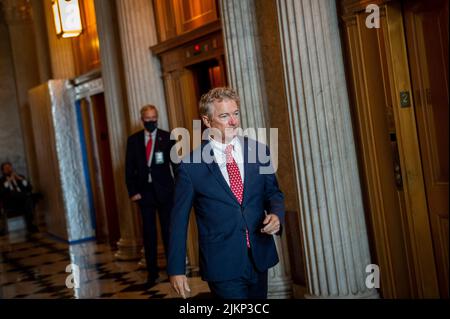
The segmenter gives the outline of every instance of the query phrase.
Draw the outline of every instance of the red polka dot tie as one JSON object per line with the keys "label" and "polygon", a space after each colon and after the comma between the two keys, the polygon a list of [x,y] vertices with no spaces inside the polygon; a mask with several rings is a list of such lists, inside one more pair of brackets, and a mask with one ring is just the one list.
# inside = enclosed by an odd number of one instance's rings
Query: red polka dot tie
{"label": "red polka dot tie", "polygon": [[[242,204],[243,196],[243,184],[239,169],[239,168],[232,155],[233,145],[229,144],[225,149],[226,161],[226,166],[229,178],[230,188],[240,204]],[[247,228],[246,235],[247,247],[250,248],[249,233]]]}

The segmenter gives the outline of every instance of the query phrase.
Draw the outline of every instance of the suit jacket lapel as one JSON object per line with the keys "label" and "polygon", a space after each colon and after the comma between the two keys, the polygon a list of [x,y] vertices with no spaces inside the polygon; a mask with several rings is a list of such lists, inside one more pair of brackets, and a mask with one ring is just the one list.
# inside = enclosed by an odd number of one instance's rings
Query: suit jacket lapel
{"label": "suit jacket lapel", "polygon": [[162,142],[163,142],[162,139],[159,128],[158,130],[157,128],[155,139],[153,142],[154,143],[153,148],[153,155],[151,161],[151,166],[153,166],[156,162],[155,157],[156,159],[155,153],[159,151],[161,149],[163,149]]}
{"label": "suit jacket lapel", "polygon": [[139,158],[144,164],[145,162],[145,166],[147,166],[146,156],[146,152],[145,135],[145,130],[142,130],[138,137],[138,144],[139,154]]}
{"label": "suit jacket lapel", "polygon": [[208,167],[212,174],[228,195],[238,204],[239,204],[236,197],[235,196],[231,190],[231,189],[227,183],[218,165],[214,159],[214,154],[209,142],[207,141],[206,141],[202,143],[202,154],[204,154],[203,152],[205,147],[210,149],[209,150],[213,160],[205,163]]}
{"label": "suit jacket lapel", "polygon": [[249,197],[249,193],[251,189],[249,186],[250,185],[253,178],[253,174],[254,164],[249,163],[249,151],[255,151],[251,149],[250,150],[250,146],[248,142],[248,139],[244,137],[239,137],[243,151],[244,157],[244,186],[243,201],[242,206],[245,206],[247,202]]}
{"label": "suit jacket lapel", "polygon": [[154,142],[155,142],[154,148],[154,152],[159,151],[162,147],[163,140],[162,139],[161,134],[159,129],[157,129],[155,140]]}

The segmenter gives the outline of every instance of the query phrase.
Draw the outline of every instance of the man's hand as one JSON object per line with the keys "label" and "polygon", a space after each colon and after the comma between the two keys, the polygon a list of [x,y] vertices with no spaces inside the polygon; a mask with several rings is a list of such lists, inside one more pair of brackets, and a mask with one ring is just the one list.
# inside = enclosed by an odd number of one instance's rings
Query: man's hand
{"label": "man's hand", "polygon": [[23,178],[18,175],[14,172],[12,174],[13,179],[18,180],[23,180]]}
{"label": "man's hand", "polygon": [[139,200],[143,198],[141,196],[139,193],[131,197],[131,200],[134,202]]}
{"label": "man's hand", "polygon": [[267,214],[265,218],[263,222],[263,224],[266,226],[260,230],[262,231],[260,232],[265,233],[271,235],[276,234],[280,229],[280,222],[278,216],[274,214]]}
{"label": "man's hand", "polygon": [[[8,183],[8,186],[7,187],[10,187],[10,185],[12,186],[15,181],[14,177],[11,175],[12,176],[8,176],[6,179],[6,182],[4,183]],[[6,184],[4,185],[6,186]]]}
{"label": "man's hand", "polygon": [[183,299],[186,299],[186,291],[189,292],[191,291],[189,286],[188,284],[187,277],[184,275],[175,275],[170,277],[169,276],[171,285],[178,294],[182,296]]}

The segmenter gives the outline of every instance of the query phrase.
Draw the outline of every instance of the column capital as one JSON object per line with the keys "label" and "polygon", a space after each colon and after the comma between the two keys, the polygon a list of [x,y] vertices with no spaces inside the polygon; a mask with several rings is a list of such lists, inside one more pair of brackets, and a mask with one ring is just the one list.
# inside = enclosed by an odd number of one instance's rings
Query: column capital
{"label": "column capital", "polygon": [[32,11],[31,2],[28,0],[0,0],[0,4],[2,16],[2,19],[4,19],[8,25],[19,24],[32,23]]}

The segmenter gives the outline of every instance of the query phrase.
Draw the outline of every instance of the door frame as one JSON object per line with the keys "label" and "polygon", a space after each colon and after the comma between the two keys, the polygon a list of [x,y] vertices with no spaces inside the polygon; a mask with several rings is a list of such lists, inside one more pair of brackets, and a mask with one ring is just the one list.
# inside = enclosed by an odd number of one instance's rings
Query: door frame
{"label": "door frame", "polygon": [[[382,0],[374,1],[380,8],[380,30],[376,29],[372,32],[382,32],[378,36],[380,54],[384,54],[382,66],[388,88],[385,92],[386,103],[392,106],[392,120],[395,127],[396,145],[401,176],[401,190],[399,196],[400,209],[385,210],[387,200],[382,193],[383,185],[382,181],[386,182],[387,171],[381,171],[383,165],[377,155],[379,140],[374,140],[372,119],[370,113],[372,107],[382,107],[379,97],[371,96],[374,73],[370,65],[375,62],[365,55],[364,39],[360,31],[366,28],[364,19],[368,15],[365,11],[368,1],[340,0],[343,36],[347,51],[347,74],[354,113],[354,117],[361,169],[366,194],[365,199],[374,258],[380,266],[381,278],[381,289],[384,295],[389,298],[439,298],[438,279],[428,207],[419,141],[409,64],[403,12],[400,0]],[[409,97],[409,104],[402,106],[400,92],[406,92]],[[408,280],[399,277],[399,272],[408,274]],[[394,241],[404,241],[402,250]],[[401,220],[389,215],[393,213],[399,215]]]}
{"label": "door frame", "polygon": [[[403,19],[403,13],[400,2],[395,1],[386,4],[386,18],[388,27],[386,49],[390,60],[388,64],[389,72],[392,76],[393,97],[392,98],[395,122],[397,130],[398,142],[400,159],[403,175],[406,208],[408,212],[407,217],[414,267],[415,270],[418,298],[439,298],[439,291],[436,267],[426,194],[425,184],[419,143],[418,128],[416,123],[415,106],[412,89],[406,40],[404,31],[405,27]],[[401,92],[408,92],[410,99],[410,106],[402,107],[400,96]]]}

